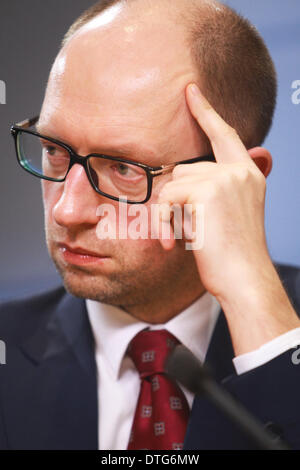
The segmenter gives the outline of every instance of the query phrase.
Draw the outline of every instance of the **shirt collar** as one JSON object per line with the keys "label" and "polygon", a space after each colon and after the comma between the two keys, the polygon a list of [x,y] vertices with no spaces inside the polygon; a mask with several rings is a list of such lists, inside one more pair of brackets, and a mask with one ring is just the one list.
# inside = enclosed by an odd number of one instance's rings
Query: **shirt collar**
{"label": "shirt collar", "polygon": [[122,361],[130,342],[136,334],[144,329],[166,329],[171,333],[185,346],[192,351],[199,360],[204,361],[208,347],[220,310],[220,306],[216,299],[208,291],[187,308],[164,324],[152,324],[138,320],[125,311],[118,307],[87,299],[86,300],[86,305],[96,345],[96,354],[103,355],[110,369],[114,379],[117,380],[119,376]]}

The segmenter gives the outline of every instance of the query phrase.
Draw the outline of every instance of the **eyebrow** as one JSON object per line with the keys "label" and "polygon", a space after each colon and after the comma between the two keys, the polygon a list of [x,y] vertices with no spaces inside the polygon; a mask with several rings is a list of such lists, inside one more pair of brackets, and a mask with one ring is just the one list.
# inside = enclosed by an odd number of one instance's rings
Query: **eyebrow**
{"label": "eyebrow", "polygon": [[[141,146],[135,142],[125,142],[121,144],[114,147],[110,145],[104,145],[99,144],[99,149],[101,146],[102,150],[100,151],[89,152],[92,153],[96,153],[105,155],[110,156],[118,156],[126,158],[126,157],[133,156],[133,161],[136,157],[137,161],[139,161],[144,157],[154,160],[160,156],[162,157],[166,154],[166,150],[163,152],[155,151],[151,149]],[[36,127],[37,132],[40,134],[66,144],[73,148],[72,144],[62,138],[58,135],[51,133],[47,133],[46,129],[45,129],[39,125],[39,122],[37,122]],[[152,164],[152,166],[157,165],[157,162]],[[150,165],[152,163],[147,163]]]}

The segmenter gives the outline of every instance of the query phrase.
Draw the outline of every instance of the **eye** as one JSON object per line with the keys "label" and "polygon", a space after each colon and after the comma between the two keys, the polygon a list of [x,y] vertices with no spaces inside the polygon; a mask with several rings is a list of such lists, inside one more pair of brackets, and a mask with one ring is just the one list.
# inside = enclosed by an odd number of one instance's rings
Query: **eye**
{"label": "eye", "polygon": [[120,163],[119,164],[115,166],[116,170],[123,176],[129,175],[128,174],[130,169],[129,168],[127,165]]}
{"label": "eye", "polygon": [[125,164],[123,163],[117,163],[112,167],[116,175],[123,177],[127,179],[132,179],[141,177],[142,175],[138,168],[132,165]]}
{"label": "eye", "polygon": [[57,149],[55,146],[45,145],[44,144],[44,148],[48,154],[52,156],[56,154],[55,153]]}
{"label": "eye", "polygon": [[53,157],[57,158],[64,159],[68,158],[68,154],[66,150],[64,148],[57,145],[49,141],[43,140],[41,140],[42,150],[44,155],[48,157]]}
{"label": "eye", "polygon": [[61,150],[51,142],[47,141],[48,140],[43,140],[41,139],[40,141],[42,148],[44,152],[51,156],[55,155],[55,152]]}

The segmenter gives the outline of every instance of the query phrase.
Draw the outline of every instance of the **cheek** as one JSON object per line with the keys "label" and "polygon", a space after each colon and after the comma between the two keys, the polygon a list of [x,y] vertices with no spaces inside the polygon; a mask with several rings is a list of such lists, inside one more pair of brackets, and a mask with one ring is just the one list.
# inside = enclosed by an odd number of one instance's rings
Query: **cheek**
{"label": "cheek", "polygon": [[44,211],[46,219],[47,220],[51,215],[53,208],[59,199],[60,196],[62,191],[62,185],[60,184],[45,180],[42,180],[41,182]]}
{"label": "cheek", "polygon": [[165,265],[167,253],[166,255],[163,251],[161,245],[159,241],[150,239],[144,240],[139,239],[137,240],[128,239],[126,240],[118,240],[117,243],[116,255],[121,259],[124,266],[129,264],[137,269],[137,274],[138,276],[138,271],[142,266],[147,267],[147,270],[155,270],[155,268],[161,265]]}

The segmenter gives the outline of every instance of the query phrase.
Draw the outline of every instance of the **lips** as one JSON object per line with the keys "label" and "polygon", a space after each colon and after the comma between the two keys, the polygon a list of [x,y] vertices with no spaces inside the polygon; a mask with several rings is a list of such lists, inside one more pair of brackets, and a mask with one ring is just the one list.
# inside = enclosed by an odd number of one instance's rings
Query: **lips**
{"label": "lips", "polygon": [[72,247],[66,244],[60,243],[59,246],[63,251],[66,251],[67,250],[72,253],[77,254],[84,256],[90,256],[100,258],[107,258],[107,256],[94,252],[91,251],[81,247]]}

